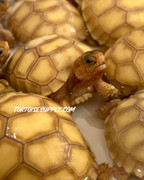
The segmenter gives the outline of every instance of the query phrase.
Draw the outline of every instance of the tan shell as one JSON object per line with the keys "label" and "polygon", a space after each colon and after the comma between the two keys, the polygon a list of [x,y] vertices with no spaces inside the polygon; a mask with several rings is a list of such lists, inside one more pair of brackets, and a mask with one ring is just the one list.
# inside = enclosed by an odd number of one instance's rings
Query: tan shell
{"label": "tan shell", "polygon": [[126,33],[132,29],[136,27],[139,27],[144,24],[144,0],[136,0],[138,1],[130,0],[107,0],[105,3],[104,0],[83,0],[82,6],[83,16],[86,23],[89,31],[94,40],[97,40],[101,45],[106,44],[104,45],[110,46],[118,39],[124,35]]}
{"label": "tan shell", "polygon": [[45,36],[29,41],[28,43],[19,48],[10,60],[8,64],[7,71],[7,77],[12,87],[18,91],[29,92],[45,95],[47,96],[55,92],[62,87],[67,80],[69,76],[70,70],[73,63],[76,59],[78,57],[85,52],[91,50],[87,45],[83,44],[78,41],[58,35],[45,35]]}
{"label": "tan shell", "polygon": [[58,34],[82,40],[86,38],[86,32],[85,30],[83,21],[77,9],[73,7],[70,3],[65,0],[21,0],[14,5],[9,12],[9,14],[7,18],[8,25],[12,30],[12,31],[17,39],[18,40],[22,42],[26,42],[27,41],[46,34]]}
{"label": "tan shell", "polygon": [[143,137],[144,131],[144,91],[141,91],[135,95],[130,97],[130,98],[120,102],[118,106],[113,110],[106,120],[105,125],[105,135],[108,148],[110,152],[110,154],[112,158],[119,167],[123,167],[126,172],[130,174],[133,174],[141,178],[144,177],[144,135]]}
{"label": "tan shell", "polygon": [[107,51],[105,55],[106,57],[106,67],[107,65],[106,73],[107,77],[110,81],[113,84],[122,92],[126,95],[130,94],[131,92],[132,91],[137,89],[138,88],[143,88],[144,86],[144,65],[143,61],[144,57],[144,27],[142,27],[131,31],[119,40]]}
{"label": "tan shell", "polygon": [[89,178],[92,180],[95,180],[97,176],[96,169],[97,165],[94,160],[94,156],[87,145],[80,132],[77,126],[69,114],[65,112],[53,112],[55,111],[41,112],[26,112],[24,113],[15,111],[15,107],[50,107],[59,108],[60,106],[49,99],[45,98],[41,96],[32,94],[14,93],[8,93],[0,96],[0,165],[0,179],[15,180],[54,180],[58,179],[65,180],[63,179],[72,180],[83,180]]}

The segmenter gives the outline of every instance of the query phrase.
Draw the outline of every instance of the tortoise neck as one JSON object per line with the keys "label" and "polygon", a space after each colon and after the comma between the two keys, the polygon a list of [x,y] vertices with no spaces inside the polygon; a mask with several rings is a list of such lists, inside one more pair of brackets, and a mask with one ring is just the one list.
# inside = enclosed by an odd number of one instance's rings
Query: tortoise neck
{"label": "tortoise neck", "polygon": [[67,88],[69,92],[71,92],[73,88],[74,88],[76,84],[80,82],[80,81],[76,76],[72,67],[67,83]]}

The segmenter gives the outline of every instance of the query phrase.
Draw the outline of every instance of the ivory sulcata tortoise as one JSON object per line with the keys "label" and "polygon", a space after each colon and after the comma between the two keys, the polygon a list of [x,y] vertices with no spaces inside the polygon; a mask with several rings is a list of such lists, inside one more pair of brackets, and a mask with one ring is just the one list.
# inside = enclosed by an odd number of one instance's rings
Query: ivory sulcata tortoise
{"label": "ivory sulcata tortoise", "polygon": [[[94,156],[86,142],[83,138],[77,126],[69,114],[61,111],[37,111],[36,107],[51,107],[59,108],[60,106],[53,101],[45,97],[39,95],[14,92],[5,80],[0,80],[0,179],[15,180],[82,180],[87,179],[96,180],[98,176],[100,180],[104,179],[108,180],[110,175],[110,170],[107,164],[97,165],[94,160]],[[35,110],[22,112],[19,108],[17,112],[16,107],[22,108],[27,107],[35,108]]]}
{"label": "ivory sulcata tortoise", "polygon": [[70,104],[78,104],[85,101],[91,97],[94,91],[99,91],[97,92],[106,99],[110,99],[119,95],[118,90],[113,86],[107,83],[102,80],[102,76],[104,73],[106,68],[103,53],[96,50],[92,51],[89,47],[75,40],[58,35],[48,35],[33,40],[24,45],[18,49],[5,66],[1,65],[8,59],[3,56],[7,54],[8,48],[6,42],[1,42],[1,49],[3,49],[3,52],[0,58],[1,66],[3,70],[3,74],[10,83],[12,87],[18,91],[29,92],[40,94],[47,96],[49,96],[53,99],[58,102],[64,99]]}
{"label": "ivory sulcata tortoise", "polygon": [[113,84],[125,95],[129,95],[135,91],[135,90],[142,89],[144,88],[144,27],[140,27],[131,31],[124,36],[119,40],[109,49],[107,51],[105,54],[106,60],[106,65],[107,67],[106,72],[106,76],[109,81]]}
{"label": "ivory sulcata tortoise", "polygon": [[100,0],[83,0],[82,5],[82,10],[84,19],[86,23],[88,29],[91,35],[94,40],[98,41],[99,44],[103,45],[103,44],[109,47],[118,39],[131,30],[137,27],[144,25],[144,0],[135,0],[137,1],[131,0],[106,0],[108,1]]}
{"label": "ivory sulcata tortoise", "polygon": [[22,42],[26,42],[37,37],[39,37],[43,35],[56,34],[65,35],[65,36],[83,40],[86,38],[86,33],[83,21],[77,9],[70,4],[70,3],[65,0],[20,0],[20,1],[15,3],[15,4],[9,11],[9,13],[7,17],[7,23],[8,25],[11,29],[15,36],[17,40]]}
{"label": "ivory sulcata tortoise", "polygon": [[143,137],[144,131],[144,90],[141,90],[134,95],[129,98],[122,101],[118,103],[117,107],[114,108],[106,119],[105,124],[105,129],[104,127],[106,141],[110,154],[112,158],[116,164],[113,168],[113,172],[115,176],[116,176],[118,180],[125,180],[132,174],[142,179],[144,179],[144,135]]}
{"label": "ivory sulcata tortoise", "polygon": [[[2,24],[0,24],[0,39],[7,41],[8,41],[9,45],[12,47],[14,44],[15,40],[13,35],[10,31],[3,28]],[[9,0],[0,0],[0,19],[2,19],[2,18],[6,13],[9,6]]]}

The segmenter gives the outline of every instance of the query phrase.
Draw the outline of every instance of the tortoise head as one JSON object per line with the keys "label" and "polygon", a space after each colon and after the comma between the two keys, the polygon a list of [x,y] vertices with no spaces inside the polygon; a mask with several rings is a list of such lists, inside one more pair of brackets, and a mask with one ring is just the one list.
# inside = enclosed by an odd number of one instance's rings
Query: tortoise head
{"label": "tortoise head", "polygon": [[15,92],[15,91],[9,84],[6,80],[2,79],[0,79],[0,95],[6,93],[11,92]]}
{"label": "tortoise head", "polygon": [[95,51],[89,51],[85,53],[77,59],[74,63],[73,68],[76,76],[79,80],[84,81],[88,81],[93,80],[95,81],[101,78],[104,73],[104,72],[106,68],[104,57],[103,53],[99,51],[93,50]]}
{"label": "tortoise head", "polygon": [[0,68],[1,70],[4,64],[8,58],[10,54],[10,49],[8,43],[9,42],[4,41],[0,41]]}
{"label": "tortoise head", "polygon": [[2,17],[6,12],[9,6],[9,0],[0,0],[0,17]]}

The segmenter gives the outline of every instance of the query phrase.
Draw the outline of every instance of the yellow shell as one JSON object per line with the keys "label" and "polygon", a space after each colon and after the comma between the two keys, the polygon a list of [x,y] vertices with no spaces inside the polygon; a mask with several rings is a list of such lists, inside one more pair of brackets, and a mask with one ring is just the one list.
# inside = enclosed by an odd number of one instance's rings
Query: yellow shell
{"label": "yellow shell", "polygon": [[87,45],[83,44],[78,41],[58,35],[46,35],[39,38],[30,41],[26,44],[19,48],[10,60],[8,64],[7,71],[7,77],[12,87],[18,91],[29,92],[40,94],[47,96],[55,92],[62,87],[67,80],[73,63],[76,59],[78,57],[85,52],[91,50]]}
{"label": "yellow shell", "polygon": [[144,24],[144,0],[135,0],[137,1],[131,0],[106,0],[108,1],[100,0],[83,0],[82,6],[83,16],[86,23],[89,31],[93,39],[97,40],[101,45],[105,44],[107,46],[111,46],[114,42],[125,34],[129,31],[134,28],[139,27]]}
{"label": "yellow shell", "polygon": [[144,57],[144,27],[141,27],[131,31],[120,39],[109,49],[108,50],[105,55],[106,57],[106,67],[107,65],[106,74],[107,78],[122,92],[126,95],[130,94],[132,90],[136,90],[138,88],[143,88],[144,86],[144,65],[143,61]]}
{"label": "yellow shell", "polygon": [[110,152],[110,154],[112,158],[119,167],[123,167],[126,172],[130,174],[133,174],[143,179],[144,175],[144,135],[143,137],[144,131],[144,91],[140,91],[140,92],[130,97],[130,98],[120,102],[118,106],[114,109],[113,109],[111,113],[106,120],[105,125],[105,135],[108,148]]}
{"label": "yellow shell", "polygon": [[57,112],[53,111],[43,112],[19,112],[15,111],[15,107],[50,107],[59,108],[60,106],[51,100],[38,95],[31,94],[15,93],[8,93],[0,96],[0,179],[15,180],[54,180],[58,179],[62,180],[67,179],[67,180],[86,179],[90,177],[93,180],[95,180],[97,176],[96,169],[97,165],[94,160],[94,156],[87,145],[80,132],[77,126],[69,114],[65,112]]}
{"label": "yellow shell", "polygon": [[22,0],[18,2],[10,9],[9,14],[7,18],[8,25],[11,29],[18,41],[25,42],[27,41],[46,34],[58,34],[82,40],[86,38],[86,32],[85,30],[83,21],[79,13],[76,8],[73,7],[70,3],[65,0]]}

